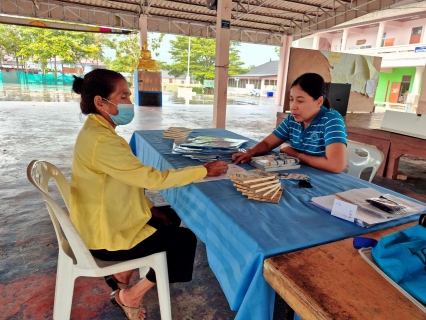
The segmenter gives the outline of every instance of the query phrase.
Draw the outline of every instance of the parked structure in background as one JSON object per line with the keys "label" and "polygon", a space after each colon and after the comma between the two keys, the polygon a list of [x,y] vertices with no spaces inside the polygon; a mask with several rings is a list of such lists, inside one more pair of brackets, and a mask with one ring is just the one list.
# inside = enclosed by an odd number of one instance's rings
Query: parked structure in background
{"label": "parked structure in background", "polygon": [[[403,108],[408,112],[415,112],[421,91],[421,85],[423,81],[426,61],[426,1],[399,7],[371,13],[332,28],[327,31],[318,33],[293,41],[292,47],[359,54],[374,56],[381,56],[382,60],[379,81],[375,97],[375,106],[381,106]],[[413,8],[417,9],[425,7],[425,12],[412,14]]]}
{"label": "parked structure in background", "polygon": [[274,60],[253,68],[248,72],[244,74],[236,76],[232,76],[228,77],[228,89],[229,93],[242,94],[249,94],[255,90],[262,96],[267,96],[272,97],[277,87],[278,60]]}
{"label": "parked structure in background", "polygon": [[[186,81],[186,77],[184,76],[177,77],[170,75],[167,71],[163,70],[161,70],[162,76],[162,82],[163,86],[166,85],[185,86]],[[191,79],[189,85],[192,86],[192,85],[196,86],[200,86],[201,84],[200,82],[192,78]]]}

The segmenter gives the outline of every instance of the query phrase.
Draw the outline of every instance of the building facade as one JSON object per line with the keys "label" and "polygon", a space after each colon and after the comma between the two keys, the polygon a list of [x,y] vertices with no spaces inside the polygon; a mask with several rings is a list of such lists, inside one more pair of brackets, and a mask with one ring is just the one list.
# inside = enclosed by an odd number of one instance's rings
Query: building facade
{"label": "building facade", "polygon": [[273,96],[273,94],[276,90],[277,86],[278,60],[274,60],[261,65],[256,67],[252,69],[248,72],[244,74],[236,76],[232,76],[228,77],[228,92],[231,94],[244,94],[257,93],[261,96]]}
{"label": "building facade", "polygon": [[426,60],[426,1],[411,3],[394,9],[389,9],[366,15],[335,27],[328,31],[320,32],[310,36],[293,41],[292,47],[358,54],[382,57],[379,80],[374,100],[376,106],[399,107],[404,108],[408,111],[415,112],[423,82]]}

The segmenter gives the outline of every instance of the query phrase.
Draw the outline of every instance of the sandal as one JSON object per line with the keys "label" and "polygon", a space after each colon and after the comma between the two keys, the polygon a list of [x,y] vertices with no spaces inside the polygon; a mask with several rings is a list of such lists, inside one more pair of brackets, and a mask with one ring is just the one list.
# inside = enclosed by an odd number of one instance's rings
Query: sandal
{"label": "sandal", "polygon": [[127,319],[132,320],[137,320],[139,317],[141,312],[145,310],[145,315],[144,320],[146,316],[146,311],[143,307],[142,305],[137,308],[128,307],[121,304],[116,298],[116,293],[118,296],[118,294],[120,290],[119,288],[118,290],[114,291],[110,294],[110,300],[114,306],[115,306],[121,309]]}
{"label": "sandal", "polygon": [[127,289],[128,287],[128,285],[124,283],[119,282],[111,275],[107,276],[104,277],[104,278],[107,284],[111,287],[113,291],[115,291],[119,289]]}

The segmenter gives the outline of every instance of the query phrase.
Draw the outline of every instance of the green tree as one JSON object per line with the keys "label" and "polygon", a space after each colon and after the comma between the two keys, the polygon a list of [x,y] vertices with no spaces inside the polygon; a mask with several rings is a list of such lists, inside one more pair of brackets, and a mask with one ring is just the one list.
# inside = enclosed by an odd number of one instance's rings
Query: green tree
{"label": "green tree", "polygon": [[[103,61],[107,64],[107,68],[120,72],[128,72],[133,73],[137,66],[140,55],[140,38],[139,33],[135,33],[128,35],[111,35],[113,36],[104,35],[104,39],[103,43],[108,47],[115,50],[115,59],[107,59]],[[165,34],[161,34],[157,37],[149,33],[148,38],[149,47],[148,49],[158,55],[157,51],[160,47]],[[161,69],[162,65],[161,61],[156,61],[158,69]]]}
{"label": "green tree", "polygon": [[16,63],[19,68],[19,57],[20,59],[19,52],[25,45],[24,37],[21,32],[21,27],[10,25],[0,24],[0,57],[2,62],[5,55],[9,55],[15,57]]}
{"label": "green tree", "polygon": [[27,59],[31,59],[39,62],[44,75],[47,71],[48,62],[50,61],[54,62],[55,76],[57,73],[56,63],[58,58],[61,59],[68,58],[71,50],[71,45],[64,34],[65,31],[63,31],[41,28],[31,28],[27,27],[20,30],[23,37],[24,45],[19,52],[20,55]]}
{"label": "green tree", "polygon": [[134,34],[124,35],[118,38],[117,36],[107,37],[105,42],[108,47],[115,50],[115,58],[106,60],[107,68],[113,70],[120,72],[128,72],[132,73],[137,66],[138,61],[140,54],[139,35],[136,33],[132,33]]}
{"label": "green tree", "polygon": [[72,48],[71,47],[69,58],[65,59],[66,61],[80,66],[84,70],[87,60],[98,61],[103,57],[102,44],[102,39],[99,34],[92,33],[76,32],[68,32],[63,36],[65,36],[64,41],[68,40],[71,44]]}
{"label": "green tree", "polygon": [[[203,82],[204,79],[214,79],[215,73],[216,44],[214,39],[196,38],[192,37],[190,45],[190,72],[196,80]],[[176,77],[182,76],[187,74],[188,48],[189,37],[181,36],[177,36],[175,40],[170,41],[171,48],[169,52],[172,58],[173,62],[164,66],[164,69],[169,71],[170,74]],[[238,47],[239,43],[235,42],[231,42],[230,46],[229,61],[229,67],[228,71],[229,75],[238,75],[247,72],[248,68],[243,67],[244,63],[240,59]]]}
{"label": "green tree", "polygon": [[65,63],[75,67],[79,66],[84,70],[86,59],[90,59],[94,60],[102,56],[102,46],[97,42],[98,37],[94,34],[81,32],[56,30],[44,28],[40,28],[20,27],[20,33],[22,37],[22,46],[17,54],[27,59],[32,59],[39,62],[43,73],[47,73],[47,66],[49,61],[54,62],[55,76],[57,73],[56,61],[60,60],[62,65]]}
{"label": "green tree", "polygon": [[277,45],[274,49],[274,50],[278,57],[280,57],[280,47],[278,46]]}

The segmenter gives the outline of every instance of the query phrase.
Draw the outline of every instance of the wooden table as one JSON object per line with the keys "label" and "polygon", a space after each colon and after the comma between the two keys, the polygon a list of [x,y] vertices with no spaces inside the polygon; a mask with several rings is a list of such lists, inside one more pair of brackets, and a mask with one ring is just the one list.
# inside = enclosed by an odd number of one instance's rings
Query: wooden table
{"label": "wooden table", "polygon": [[[264,261],[264,276],[267,281],[295,312],[305,320],[315,319],[426,319],[426,314],[403,295],[376,271],[363,260],[357,249],[353,248],[353,237],[344,240],[269,258]],[[379,239],[384,235],[406,228],[416,223],[409,223],[404,225],[370,233],[363,236]]]}
{"label": "wooden table", "polygon": [[395,179],[398,173],[399,160],[402,155],[407,154],[415,156],[426,159],[426,140],[418,138],[395,133],[391,133],[390,140],[390,148],[388,156],[386,172],[386,178]]}
{"label": "wooden table", "polygon": [[379,168],[377,176],[385,176],[390,179],[395,179],[398,173],[399,160],[402,155],[406,154],[415,156],[426,159],[426,140],[414,137],[382,130],[380,130],[380,126],[383,119],[384,113],[351,113],[346,115],[345,122],[349,140],[353,140],[368,144],[374,145],[383,152],[385,160]]}

